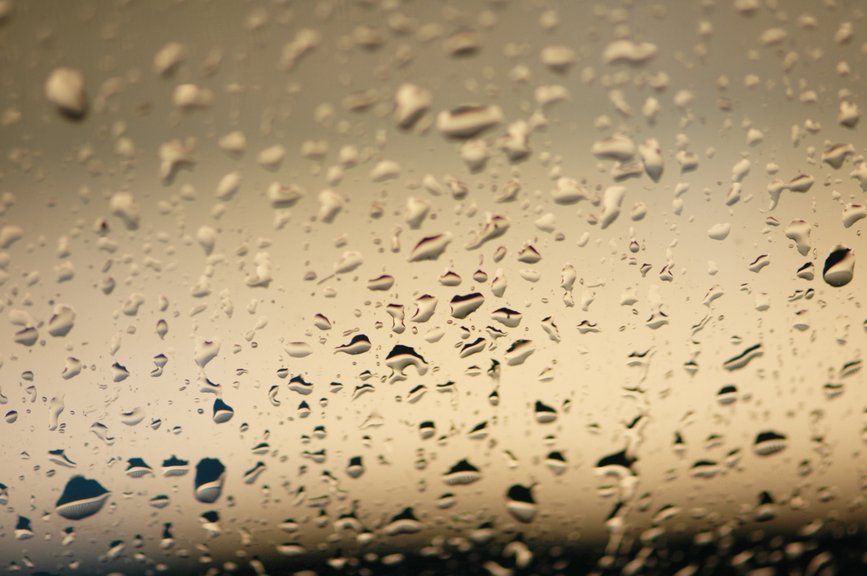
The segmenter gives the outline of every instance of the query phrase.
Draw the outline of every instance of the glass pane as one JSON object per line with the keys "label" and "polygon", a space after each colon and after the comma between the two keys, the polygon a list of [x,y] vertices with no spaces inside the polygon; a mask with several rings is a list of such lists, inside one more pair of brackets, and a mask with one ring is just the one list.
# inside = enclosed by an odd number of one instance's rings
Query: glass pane
{"label": "glass pane", "polygon": [[551,1],[547,0],[96,1],[0,0],[0,312],[6,323],[0,338],[0,572],[32,574],[655,574],[864,574],[867,398],[862,360],[867,332],[864,265],[867,179],[862,113],[866,93],[865,5],[854,0]]}

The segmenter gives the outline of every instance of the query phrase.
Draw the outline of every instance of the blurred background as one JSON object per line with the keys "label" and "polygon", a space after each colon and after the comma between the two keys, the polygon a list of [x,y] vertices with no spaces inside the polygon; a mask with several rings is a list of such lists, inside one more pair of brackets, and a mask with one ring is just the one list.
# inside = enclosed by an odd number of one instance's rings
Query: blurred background
{"label": "blurred background", "polygon": [[0,0],[0,312],[6,322],[0,336],[0,572],[35,574],[752,574],[857,574],[865,571],[865,377],[861,365],[867,330],[863,265],[867,171],[862,123],[867,52],[864,5],[855,1],[704,0],[699,2],[561,2],[541,0],[104,1]]}

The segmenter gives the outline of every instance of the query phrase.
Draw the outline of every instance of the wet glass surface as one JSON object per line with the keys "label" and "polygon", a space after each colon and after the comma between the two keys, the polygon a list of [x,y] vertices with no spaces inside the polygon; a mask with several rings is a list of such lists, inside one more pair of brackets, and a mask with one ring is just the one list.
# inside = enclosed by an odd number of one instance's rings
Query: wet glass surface
{"label": "wet glass surface", "polygon": [[650,574],[847,575],[867,572],[865,517],[867,398],[862,360],[867,334],[863,264],[867,183],[864,126],[867,5],[853,0],[705,0],[694,2],[600,2],[537,0],[101,1],[0,0],[0,455],[0,574]]}

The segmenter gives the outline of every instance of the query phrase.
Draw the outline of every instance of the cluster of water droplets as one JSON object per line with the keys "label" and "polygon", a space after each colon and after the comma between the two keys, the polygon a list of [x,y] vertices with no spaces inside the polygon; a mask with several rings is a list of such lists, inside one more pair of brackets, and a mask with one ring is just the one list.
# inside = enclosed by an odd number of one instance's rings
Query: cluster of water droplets
{"label": "cluster of water droplets", "polygon": [[860,462],[867,429],[861,357],[867,331],[857,253],[863,252],[867,171],[861,115],[867,57],[862,10],[846,2],[703,1],[682,9],[667,4],[516,1],[445,3],[380,0],[214,5],[214,29],[195,2],[80,4],[46,16],[35,2],[0,0],[0,45],[18,74],[1,72],[0,311],[7,319],[0,370],[4,470],[0,471],[0,571],[283,573],[313,566],[359,574],[413,571],[420,561],[477,565],[493,576],[526,573],[698,574],[705,563],[759,576],[784,566],[822,575],[866,561],[822,550],[822,539],[860,535],[866,469]]}

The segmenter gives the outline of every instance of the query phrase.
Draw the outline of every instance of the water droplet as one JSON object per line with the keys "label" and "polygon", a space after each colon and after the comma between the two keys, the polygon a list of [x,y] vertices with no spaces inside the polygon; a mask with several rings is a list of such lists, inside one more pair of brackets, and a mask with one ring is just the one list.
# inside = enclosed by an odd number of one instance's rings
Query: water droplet
{"label": "water droplet", "polygon": [[767,456],[775,454],[784,450],[787,446],[787,437],[784,435],[772,430],[769,430],[758,433],[753,444],[753,449],[756,454],[760,456]]}
{"label": "water droplet", "polygon": [[463,295],[454,296],[451,300],[451,316],[458,319],[464,319],[484,304],[484,298],[481,293],[476,292]]}
{"label": "water droplet", "polygon": [[498,106],[472,105],[466,105],[447,111],[440,112],[437,117],[437,129],[446,136],[457,138],[469,138],[477,135],[485,130],[502,122],[503,118],[502,111]]}
{"label": "water droplet", "polygon": [[85,87],[85,81],[83,73],[77,69],[66,67],[58,67],[53,70],[45,81],[44,90],[46,99],[58,109],[65,116],[74,120],[82,119],[88,113],[88,100]]}
{"label": "water droplet", "polygon": [[358,334],[353,337],[349,343],[341,345],[336,348],[336,352],[342,352],[351,355],[356,355],[364,353],[370,350],[371,346],[370,338],[363,334]]}
{"label": "water droplet", "polygon": [[462,459],[452,466],[443,476],[443,482],[448,486],[466,485],[471,484],[481,479],[481,474],[480,470],[466,459]]}
{"label": "water droplet", "polygon": [[833,287],[841,287],[847,285],[854,277],[855,255],[853,251],[844,245],[838,244],[831,252],[825,261],[823,268],[823,278],[827,284]]}
{"label": "water droplet", "polygon": [[407,507],[400,513],[392,517],[384,529],[385,534],[389,536],[394,536],[417,533],[421,530],[422,526],[421,522],[416,517],[412,507]]}
{"label": "water droplet", "polygon": [[508,490],[506,494],[506,507],[509,513],[518,521],[524,523],[531,523],[538,513],[538,507],[532,494],[533,486],[526,486],[518,484],[514,484]]}
{"label": "water droplet", "polygon": [[67,482],[61,495],[54,507],[60,516],[70,520],[80,520],[96,514],[102,509],[110,494],[99,482],[76,474]]}
{"label": "water droplet", "polygon": [[221,494],[225,477],[225,467],[218,459],[208,458],[204,458],[196,465],[195,488],[194,493],[197,500],[203,503],[212,503],[216,501]]}

